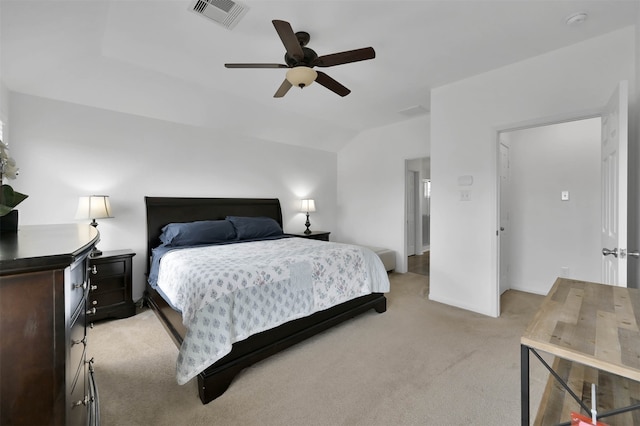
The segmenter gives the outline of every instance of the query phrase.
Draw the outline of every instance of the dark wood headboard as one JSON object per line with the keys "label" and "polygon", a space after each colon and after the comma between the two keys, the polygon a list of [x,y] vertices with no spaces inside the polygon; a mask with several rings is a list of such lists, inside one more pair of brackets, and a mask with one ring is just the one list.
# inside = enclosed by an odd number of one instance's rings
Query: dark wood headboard
{"label": "dark wood headboard", "polygon": [[273,218],[283,227],[281,207],[278,199],[228,198],[191,198],[169,197],[145,197],[147,221],[147,273],[149,269],[149,265],[152,248],[157,247],[160,243],[159,237],[162,229],[167,223],[189,222],[201,220],[220,220],[228,216],[239,216],[256,217],[261,216]]}

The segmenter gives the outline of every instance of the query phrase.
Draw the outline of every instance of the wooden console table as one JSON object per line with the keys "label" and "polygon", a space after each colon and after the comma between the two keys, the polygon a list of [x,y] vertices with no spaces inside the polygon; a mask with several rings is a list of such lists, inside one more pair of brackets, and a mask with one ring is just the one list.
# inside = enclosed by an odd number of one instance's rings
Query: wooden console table
{"label": "wooden console table", "polygon": [[[596,382],[598,389],[598,418],[609,424],[636,424],[635,419],[640,418],[640,352],[640,290],[606,285],[562,278],[558,278],[521,338],[521,425],[530,425],[529,406],[529,357],[532,352],[551,373],[535,424],[570,424],[569,411],[579,411],[582,406],[583,414],[590,415],[590,383]],[[541,351],[557,356],[551,368],[536,351]]]}

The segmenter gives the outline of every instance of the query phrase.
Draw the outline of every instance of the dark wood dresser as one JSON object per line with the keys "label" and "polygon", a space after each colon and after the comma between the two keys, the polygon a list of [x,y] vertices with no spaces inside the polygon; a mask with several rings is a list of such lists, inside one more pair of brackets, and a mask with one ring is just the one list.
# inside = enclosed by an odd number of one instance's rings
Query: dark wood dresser
{"label": "dark wood dresser", "polygon": [[88,312],[87,301],[89,290],[89,253],[98,240],[98,232],[93,226],[75,225],[43,225],[21,226],[16,234],[0,233],[0,425],[99,425],[99,416],[97,392],[93,378],[93,360],[88,360],[86,325]]}

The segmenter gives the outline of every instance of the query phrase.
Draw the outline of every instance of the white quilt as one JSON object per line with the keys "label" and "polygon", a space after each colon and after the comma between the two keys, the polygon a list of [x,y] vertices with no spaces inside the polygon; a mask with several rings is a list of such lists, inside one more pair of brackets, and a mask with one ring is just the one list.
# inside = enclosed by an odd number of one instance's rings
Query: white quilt
{"label": "white quilt", "polygon": [[182,311],[184,324],[188,331],[180,350],[177,365],[177,382],[184,384],[230,351],[233,343],[291,320],[303,317],[357,297],[375,292],[389,292],[389,281],[384,266],[376,254],[364,247],[300,238],[283,239],[181,249],[168,252],[161,258],[158,276],[158,286],[176,308]]}

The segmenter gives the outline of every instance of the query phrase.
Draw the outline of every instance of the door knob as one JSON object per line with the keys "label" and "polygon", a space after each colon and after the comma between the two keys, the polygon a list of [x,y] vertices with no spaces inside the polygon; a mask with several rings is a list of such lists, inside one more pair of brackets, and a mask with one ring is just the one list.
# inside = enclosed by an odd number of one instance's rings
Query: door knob
{"label": "door knob", "polygon": [[500,231],[504,231],[506,229],[504,227],[500,227]]}
{"label": "door knob", "polygon": [[615,258],[619,255],[620,259],[624,259],[628,256],[629,257],[633,257],[637,259],[640,258],[640,252],[638,251],[628,251],[625,249],[620,249],[619,253],[617,248],[612,250],[611,250],[604,248],[602,251],[603,255],[605,255],[613,254]]}

